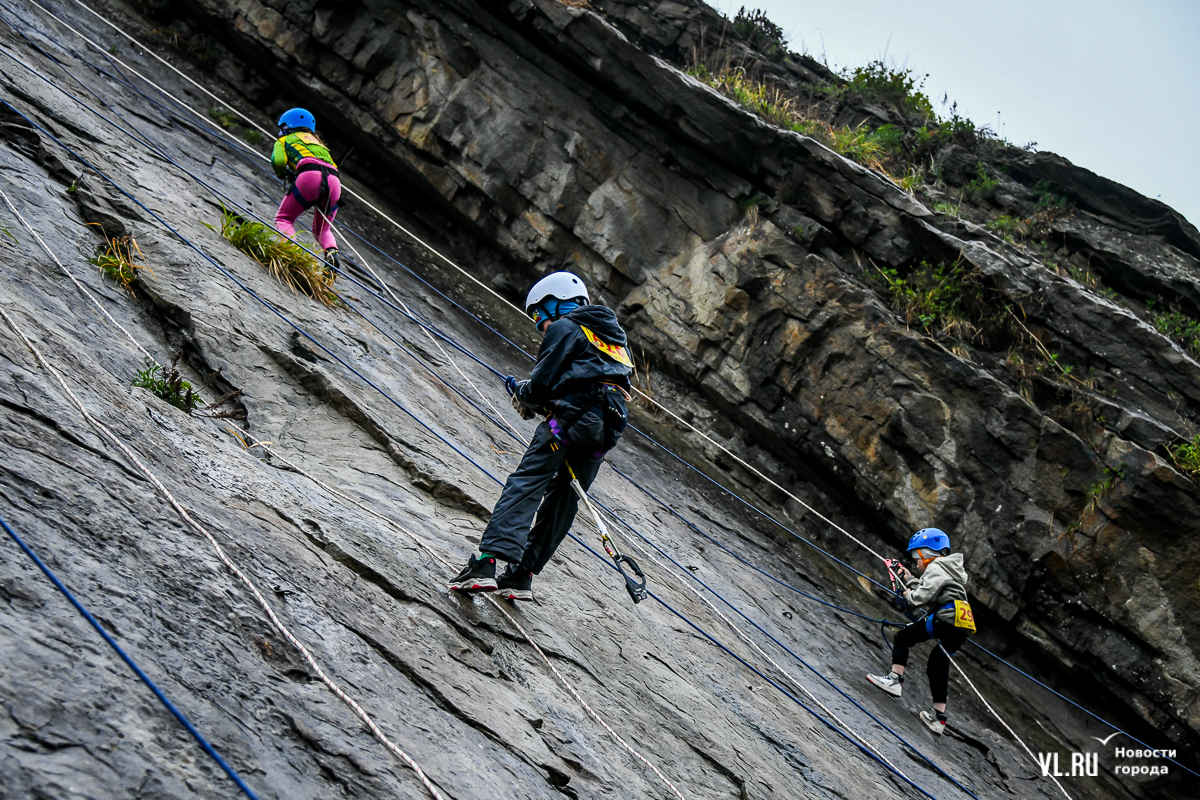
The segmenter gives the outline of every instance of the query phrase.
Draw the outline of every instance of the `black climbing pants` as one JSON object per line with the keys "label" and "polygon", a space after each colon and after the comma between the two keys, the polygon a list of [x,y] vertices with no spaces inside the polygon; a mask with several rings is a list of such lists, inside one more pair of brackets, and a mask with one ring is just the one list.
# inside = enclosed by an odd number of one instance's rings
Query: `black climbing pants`
{"label": "black climbing pants", "polygon": [[[933,632],[931,637],[925,620],[909,624],[898,632],[893,640],[892,663],[901,666],[907,666],[910,648],[914,645],[933,638],[940,642],[947,652],[952,655],[964,644],[970,634],[966,629],[958,628],[951,624],[935,619],[932,624]],[[936,644],[928,659],[926,670],[930,685],[933,703],[945,703],[948,695],[949,658]]]}
{"label": "black climbing pants", "polygon": [[566,463],[570,463],[583,488],[587,490],[595,478],[604,459],[595,457],[594,443],[581,447],[563,446],[555,438],[545,421],[537,427],[532,441],[515,471],[510,474],[481,539],[480,550],[517,565],[517,569],[539,574],[565,537],[576,515],[579,499],[571,485]]}

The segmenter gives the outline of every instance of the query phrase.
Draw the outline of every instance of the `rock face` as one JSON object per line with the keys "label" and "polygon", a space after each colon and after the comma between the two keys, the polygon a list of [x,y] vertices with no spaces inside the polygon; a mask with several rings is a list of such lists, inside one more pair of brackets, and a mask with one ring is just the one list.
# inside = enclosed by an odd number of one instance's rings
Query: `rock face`
{"label": "rock face", "polygon": [[[700,3],[597,3],[622,29],[590,10],[550,1],[202,2],[185,9],[150,2],[139,9],[166,19],[190,13],[172,43],[196,58],[191,72],[266,125],[278,110],[304,102],[370,197],[510,297],[548,269],[577,270],[620,315],[663,403],[877,550],[892,555],[914,527],[943,526],[966,556],[984,642],[1152,745],[1191,747],[1200,735],[1198,488],[1165,454],[1200,411],[1200,364],[1132,309],[1046,266],[982,228],[933,213],[891,182],[800,135],[770,126],[668,64],[712,19]],[[62,260],[161,362],[176,352],[209,401],[236,389],[249,434],[428,541],[447,564],[464,560],[522,446],[484,416],[446,354],[409,321],[359,287],[345,287],[369,319],[292,294],[212,230],[222,202],[269,217],[281,191],[254,156],[230,145],[206,113],[211,102],[75,5],[55,11],[123,61],[112,60],[33,8],[6,6],[4,97],[44,130],[5,108],[0,116],[4,189]],[[269,594],[269,603],[383,727],[451,796],[671,796],[661,781],[603,731],[493,606],[447,596],[447,568],[404,534],[231,435],[233,421],[187,416],[130,384],[140,354],[85,301],[5,209],[3,303],[98,418],[118,431]],[[3,512],[264,796],[424,796],[411,772],[365,733],[146,480],[86,424],[10,328],[2,326]],[[657,554],[628,527],[619,531],[648,569],[654,591],[806,704],[823,703],[936,797],[959,791],[760,633],[786,678],[690,591],[698,578],[982,796],[1058,796],[964,684],[952,683],[953,734],[933,744],[914,717],[927,689],[917,677],[902,704],[863,690],[862,673],[885,665],[877,625],[814,604],[712,547],[707,533],[758,567],[874,618],[889,609],[841,570],[631,433],[602,479],[597,496],[663,550]],[[542,601],[513,613],[584,699],[688,797],[900,796],[913,790],[655,601],[631,607],[612,574],[570,541],[534,587]],[[0,770],[4,796],[226,796],[230,787],[17,551],[7,544],[0,578],[5,658]],[[1200,235],[1176,213],[1046,153],[1014,159],[996,202],[1019,208],[1044,179],[1076,201],[1075,213],[1051,221],[1065,257],[1102,264],[1106,283],[1127,299],[1200,310]],[[959,350],[909,328],[870,276],[924,262],[966,264],[1009,328],[1088,379],[1069,391],[1087,419],[1063,411],[1063,381],[1013,375],[1009,341]],[[710,475],[872,576],[881,566],[810,511],[666,416],[641,408],[638,420]],[[1108,729],[991,661],[968,658],[974,680],[1034,751],[1089,751]],[[352,201],[338,217],[529,350],[529,325]],[[344,232],[409,305],[504,372],[520,374],[529,362],[425,284]],[[134,234],[148,266],[126,294],[84,262],[98,241],[90,221],[111,236]],[[1073,797],[1187,796],[1182,770],[1151,783],[1118,778],[1105,751],[1102,777],[1068,782]],[[306,340],[154,219],[156,213],[329,350]],[[502,396],[491,373],[446,348],[494,404]],[[128,62],[201,112],[196,117],[130,76]],[[64,144],[106,171],[141,207],[73,159]],[[144,37],[162,28],[121,7],[119,19]]]}

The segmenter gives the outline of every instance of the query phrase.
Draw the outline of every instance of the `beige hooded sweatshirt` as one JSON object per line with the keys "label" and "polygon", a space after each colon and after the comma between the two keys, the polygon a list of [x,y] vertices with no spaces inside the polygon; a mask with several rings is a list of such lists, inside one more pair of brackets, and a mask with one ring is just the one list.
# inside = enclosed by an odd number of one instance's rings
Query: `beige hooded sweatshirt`
{"label": "beige hooded sweatshirt", "polygon": [[967,600],[966,587],[968,577],[965,571],[962,553],[956,553],[951,555],[938,557],[931,562],[919,579],[906,584],[905,598],[915,606],[921,607],[932,613],[936,612],[936,618],[954,624],[954,609],[937,612],[939,608],[956,600]]}

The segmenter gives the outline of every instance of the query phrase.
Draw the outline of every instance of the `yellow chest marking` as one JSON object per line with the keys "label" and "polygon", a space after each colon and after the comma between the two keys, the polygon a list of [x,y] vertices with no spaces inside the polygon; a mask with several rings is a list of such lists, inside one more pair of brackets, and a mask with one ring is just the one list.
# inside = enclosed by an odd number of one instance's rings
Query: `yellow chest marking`
{"label": "yellow chest marking", "polygon": [[634,365],[625,347],[609,344],[601,339],[587,327],[580,325],[581,329],[591,344],[593,345],[603,353],[614,360],[632,369]]}

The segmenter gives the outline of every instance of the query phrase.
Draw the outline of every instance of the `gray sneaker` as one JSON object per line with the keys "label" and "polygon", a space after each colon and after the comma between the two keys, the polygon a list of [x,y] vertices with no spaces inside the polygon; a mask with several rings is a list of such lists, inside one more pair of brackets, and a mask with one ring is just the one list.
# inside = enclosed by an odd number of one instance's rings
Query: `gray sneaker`
{"label": "gray sneaker", "polygon": [[920,718],[925,725],[933,732],[939,735],[943,734],[947,723],[945,719],[940,719],[936,713],[931,713],[923,710],[920,714]]}
{"label": "gray sneaker", "polygon": [[901,697],[902,691],[903,677],[894,673],[890,673],[884,676],[867,675],[867,679],[873,684],[890,694],[896,697]]}
{"label": "gray sneaker", "polygon": [[472,555],[463,570],[450,581],[448,585],[450,590],[468,593],[484,591],[495,591],[497,587],[495,576],[495,558],[479,559]]}
{"label": "gray sneaker", "polygon": [[533,595],[531,587],[532,573],[528,571],[519,571],[510,563],[506,570],[497,580],[497,586],[500,596],[506,599],[516,601],[533,601]]}

